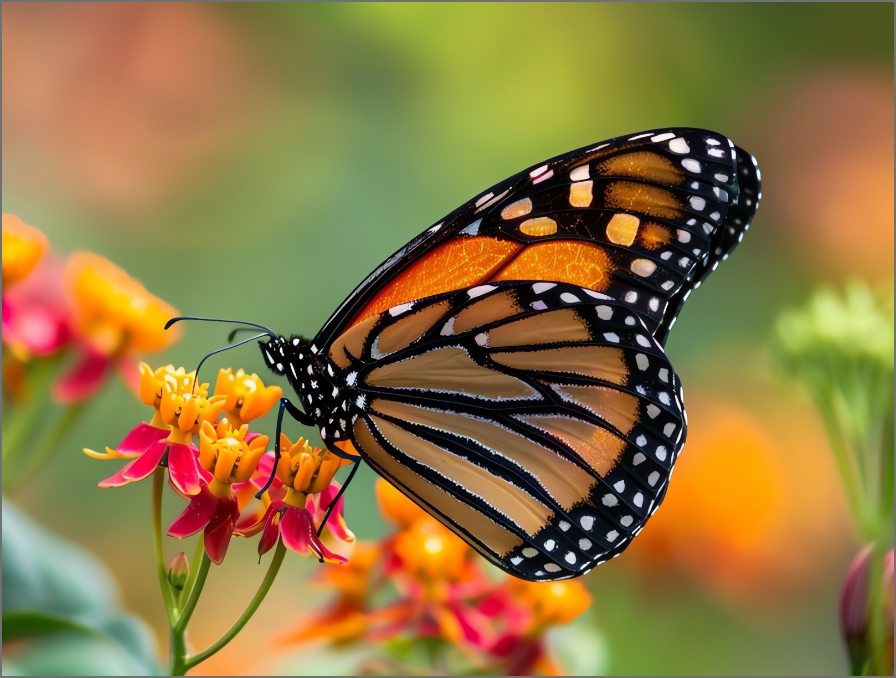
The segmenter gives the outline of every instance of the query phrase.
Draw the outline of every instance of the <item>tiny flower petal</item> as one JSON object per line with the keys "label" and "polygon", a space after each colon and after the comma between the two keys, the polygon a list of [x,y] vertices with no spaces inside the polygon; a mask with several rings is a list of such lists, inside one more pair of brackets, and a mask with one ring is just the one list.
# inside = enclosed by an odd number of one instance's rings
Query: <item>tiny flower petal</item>
{"label": "tiny flower petal", "polygon": [[338,563],[346,562],[347,559],[331,552],[318,538],[309,512],[305,509],[291,507],[283,514],[280,524],[281,537],[286,546],[297,553],[308,555],[310,551],[322,558],[327,562]]}
{"label": "tiny flower petal", "polygon": [[286,505],[282,502],[273,502],[267,511],[264,520],[264,528],[259,542],[258,549],[259,557],[275,546],[280,533],[280,510]]}
{"label": "tiny flower petal", "polygon": [[196,457],[195,446],[176,443],[170,443],[168,455],[168,467],[171,480],[177,490],[184,495],[192,496],[199,492],[200,488],[198,466]]}
{"label": "tiny flower petal", "polygon": [[103,489],[122,486],[134,482],[125,475],[128,472],[135,462],[136,460],[128,463],[112,476],[100,482],[98,486]]}
{"label": "tiny flower petal", "polygon": [[131,481],[136,481],[141,480],[149,476],[155,469],[161,460],[168,445],[167,440],[162,440],[155,443],[140,457],[129,464],[123,471],[124,477]]}
{"label": "tiny flower petal", "polygon": [[143,422],[134,428],[114,450],[121,457],[135,457],[141,455],[153,445],[161,440],[167,439],[170,430],[154,427],[147,423]]}
{"label": "tiny flower petal", "polygon": [[216,503],[214,512],[204,531],[204,544],[206,552],[214,564],[219,564],[224,560],[238,514],[237,503],[231,499],[219,499]]}
{"label": "tiny flower petal", "polygon": [[167,534],[173,537],[184,538],[197,533],[208,525],[215,513],[218,502],[217,498],[206,491],[202,491],[192,498],[188,506],[169,528]]}

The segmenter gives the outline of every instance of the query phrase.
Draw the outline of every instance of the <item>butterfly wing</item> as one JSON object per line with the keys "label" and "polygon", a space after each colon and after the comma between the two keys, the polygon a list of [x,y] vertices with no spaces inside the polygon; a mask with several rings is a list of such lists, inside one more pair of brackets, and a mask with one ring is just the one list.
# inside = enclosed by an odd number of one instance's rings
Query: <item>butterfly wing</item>
{"label": "butterfly wing", "polygon": [[[729,208],[725,221],[714,233],[707,252],[695,267],[688,284],[683,285],[671,298],[664,316],[653,335],[664,345],[669,333],[683,305],[693,289],[699,287],[721,262],[726,259],[741,242],[756,213],[761,195],[760,171],[755,157],[731,143],[730,150],[735,155],[737,183],[739,191]],[[707,150],[722,152],[721,147],[714,147]]]}
{"label": "butterfly wing", "polygon": [[348,438],[374,469],[502,569],[518,577],[539,581],[577,576],[622,551],[658,505],[685,437],[686,422],[678,379],[660,347],[632,308],[593,290],[563,283],[498,282],[405,303],[352,326],[328,348],[333,383],[348,385],[348,392],[339,392],[344,414],[338,430],[321,431],[325,439]]}
{"label": "butterfly wing", "polygon": [[393,255],[358,286],[325,325],[317,337],[317,345],[327,345],[348,328],[395,306],[433,295],[492,282],[522,280],[566,282],[610,295],[637,313],[652,334],[659,331],[663,338],[689,291],[737,244],[730,242],[730,227],[741,236],[757,206],[740,201],[742,176],[758,192],[758,170],[748,177],[737,172],[742,165],[730,140],[707,130],[677,128],[622,137],[567,153],[520,172],[464,204]]}

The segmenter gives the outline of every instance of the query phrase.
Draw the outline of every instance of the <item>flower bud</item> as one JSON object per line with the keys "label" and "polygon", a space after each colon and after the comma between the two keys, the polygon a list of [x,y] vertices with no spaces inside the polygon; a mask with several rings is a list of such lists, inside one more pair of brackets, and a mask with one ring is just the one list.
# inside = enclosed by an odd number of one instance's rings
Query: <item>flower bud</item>
{"label": "flower bud", "polygon": [[172,560],[169,566],[167,574],[168,581],[174,590],[179,592],[183,590],[189,575],[189,562],[185,554],[181,552]]}
{"label": "flower bud", "polygon": [[[873,644],[870,636],[871,610],[877,608],[886,614],[883,627],[886,637],[883,644],[892,646],[893,632],[892,600],[893,596],[893,549],[884,556],[881,587],[878,591],[883,604],[879,607],[869,600],[870,590],[870,579],[874,544],[869,544],[855,556],[847,571],[840,599],[840,624],[841,632],[848,649],[854,670],[874,669],[875,660]],[[885,674],[892,669],[892,653],[889,658],[881,658],[881,666],[876,667],[876,672]]]}

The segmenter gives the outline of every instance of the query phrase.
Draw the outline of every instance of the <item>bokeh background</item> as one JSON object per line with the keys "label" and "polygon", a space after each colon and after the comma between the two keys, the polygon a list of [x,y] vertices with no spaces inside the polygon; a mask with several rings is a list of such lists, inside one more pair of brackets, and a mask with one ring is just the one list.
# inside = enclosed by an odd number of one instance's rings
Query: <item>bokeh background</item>
{"label": "bokeh background", "polygon": [[[604,138],[673,125],[708,127],[725,134],[758,157],[765,187],[761,209],[741,248],[689,299],[666,348],[686,388],[691,433],[664,506],[624,556],[594,571],[585,581],[596,598],[588,617],[606,673],[842,674],[848,669],[837,628],[836,601],[846,567],[856,548],[821,424],[805,399],[780,387],[769,371],[765,348],[777,313],[803,301],[817,285],[859,277],[874,285],[893,285],[893,6],[889,4],[78,4],[4,3],[2,10],[2,207],[45,231],[58,253],[87,248],[110,258],[184,313],[251,319],[285,333],[313,334],[348,293],[389,254],[461,203],[524,166]],[[106,390],[53,461],[12,500],[46,526],[92,550],[114,571],[127,606],[155,627],[163,651],[167,627],[153,572],[148,482],[107,492],[95,487],[111,470],[78,450],[115,443],[144,415],[144,407],[117,382]],[[241,636],[197,673],[340,672],[348,668],[270,641],[327,595],[307,582],[317,563],[290,556],[269,598]],[[251,597],[263,573],[251,543],[235,543],[225,565],[214,570],[191,629],[197,648],[215,640]],[[347,520],[360,538],[376,538],[387,530],[374,508],[373,473],[364,468],[347,498]],[[191,365],[226,339],[221,327],[194,325],[174,348],[152,361]],[[211,363],[265,373],[260,357],[248,346]]]}

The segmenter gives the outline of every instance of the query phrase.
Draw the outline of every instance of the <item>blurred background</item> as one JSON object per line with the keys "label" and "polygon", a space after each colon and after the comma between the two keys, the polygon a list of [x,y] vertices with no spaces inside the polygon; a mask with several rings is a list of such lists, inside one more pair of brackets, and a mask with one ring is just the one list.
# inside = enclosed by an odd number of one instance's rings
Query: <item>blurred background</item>
{"label": "blurred background", "polygon": [[[584,580],[596,599],[589,616],[609,674],[841,674],[848,670],[837,628],[836,596],[856,546],[821,423],[805,399],[781,388],[769,372],[766,345],[777,313],[804,301],[815,286],[860,277],[873,286],[893,284],[893,6],[889,4],[155,4],[3,3],[2,28],[3,209],[44,230],[58,254],[87,248],[111,259],[183,313],[250,319],[285,333],[314,334],[346,295],[388,255],[477,192],[544,158],[617,135],[675,125],[716,129],[756,156],[762,169],[764,199],[753,227],[736,253],[691,297],[666,347],[686,389],[691,432],[664,506],[624,556],[594,571]],[[51,464],[11,499],[46,527],[94,551],[116,575],[127,607],[150,621],[164,650],[167,627],[155,580],[146,483],[100,492],[95,484],[113,471],[79,452],[116,443],[146,412],[118,381],[104,391]],[[313,656],[271,641],[327,595],[307,582],[317,562],[289,556],[272,592],[243,634],[197,673],[324,672]],[[216,639],[252,596],[262,575],[253,543],[236,541],[224,566],[214,570],[191,629],[197,648]],[[364,468],[347,498],[346,519],[360,539],[373,539],[387,531],[374,507],[374,473]],[[193,325],[179,344],[151,362],[190,366],[226,339],[219,327]],[[225,365],[268,374],[252,346],[210,360],[206,380]],[[172,520],[183,507],[173,501],[165,511]],[[294,424],[291,433],[317,435]]]}

